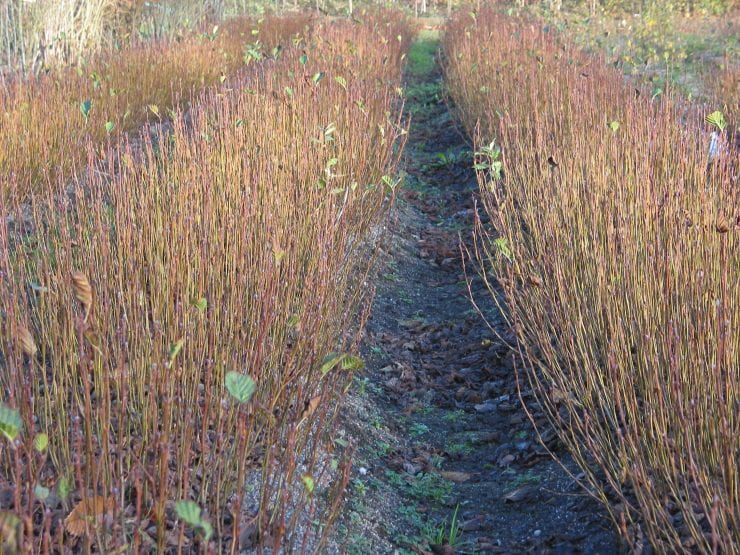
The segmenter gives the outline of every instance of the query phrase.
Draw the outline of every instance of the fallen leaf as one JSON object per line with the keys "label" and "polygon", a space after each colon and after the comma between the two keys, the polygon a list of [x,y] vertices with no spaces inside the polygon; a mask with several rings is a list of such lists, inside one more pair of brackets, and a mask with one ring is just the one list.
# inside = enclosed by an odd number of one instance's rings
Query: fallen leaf
{"label": "fallen leaf", "polygon": [[301,415],[300,422],[302,422],[309,417],[315,412],[319,405],[321,401],[321,394],[312,398],[306,402],[305,407]]}
{"label": "fallen leaf", "polygon": [[532,486],[523,486],[512,491],[508,493],[503,496],[503,501],[513,503],[525,501],[529,501],[533,500],[536,496],[538,489]]}
{"label": "fallen leaf", "polygon": [[459,483],[467,481],[471,478],[470,474],[464,472],[454,471],[438,471],[437,474],[443,478],[450,481],[454,482]]}
{"label": "fallen leaf", "polygon": [[501,467],[507,466],[513,462],[514,462],[515,458],[515,456],[511,454],[506,455],[500,459],[499,464]]}
{"label": "fallen leaf", "polygon": [[84,536],[86,529],[86,523],[91,531],[102,522],[106,515],[112,513],[114,506],[114,500],[112,497],[94,496],[80,501],[73,509],[65,520],[65,527],[68,533],[74,536]]}
{"label": "fallen leaf", "polygon": [[465,531],[477,531],[481,529],[485,519],[483,515],[479,515],[469,520],[464,522],[460,526],[460,530]]}
{"label": "fallen leaf", "polygon": [[455,551],[453,547],[448,544],[430,544],[430,548],[432,552],[436,555],[454,555]]}
{"label": "fallen leaf", "polygon": [[556,387],[552,387],[550,391],[550,399],[555,403],[559,403],[564,401],[568,399],[568,395],[560,389]]}
{"label": "fallen leaf", "polygon": [[496,405],[492,403],[489,401],[486,402],[481,404],[476,404],[474,407],[477,412],[487,413],[492,412],[496,409]]}

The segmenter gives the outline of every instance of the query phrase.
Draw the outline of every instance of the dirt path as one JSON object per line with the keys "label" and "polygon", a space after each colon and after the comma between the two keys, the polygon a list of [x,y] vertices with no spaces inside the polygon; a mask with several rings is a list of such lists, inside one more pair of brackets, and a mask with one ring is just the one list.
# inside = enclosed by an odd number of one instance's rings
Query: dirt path
{"label": "dirt path", "polygon": [[[439,41],[433,34],[421,35],[410,54],[407,94],[414,119],[405,161],[405,187],[390,234],[365,345],[368,371],[358,377],[346,411],[346,438],[359,445],[345,511],[336,535],[334,550],[360,554],[405,553],[618,553],[620,547],[602,508],[582,492],[538,443],[518,398],[510,352],[483,323],[468,298],[459,249],[459,237],[470,237],[476,183],[471,167],[471,155],[444,102],[441,77],[434,56]],[[474,285],[492,322],[501,321],[478,285]],[[548,445],[559,450],[552,433]]]}

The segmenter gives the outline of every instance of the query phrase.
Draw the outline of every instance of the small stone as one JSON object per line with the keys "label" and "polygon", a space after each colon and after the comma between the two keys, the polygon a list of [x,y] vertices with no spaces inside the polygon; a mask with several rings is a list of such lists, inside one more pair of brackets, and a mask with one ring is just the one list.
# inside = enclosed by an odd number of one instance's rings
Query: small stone
{"label": "small stone", "polygon": [[536,537],[540,537],[542,533],[541,530],[538,529],[533,532],[533,536]]}

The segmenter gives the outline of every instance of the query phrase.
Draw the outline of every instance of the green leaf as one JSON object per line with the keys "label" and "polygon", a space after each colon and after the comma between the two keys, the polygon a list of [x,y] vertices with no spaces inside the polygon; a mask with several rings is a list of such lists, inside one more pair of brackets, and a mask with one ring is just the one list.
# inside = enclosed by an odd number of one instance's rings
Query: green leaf
{"label": "green leaf", "polygon": [[311,494],[312,494],[315,488],[315,482],[313,478],[309,475],[303,475],[301,478],[307,491]]}
{"label": "green leaf", "polygon": [[320,369],[322,376],[324,376],[330,372],[334,368],[341,363],[345,355],[333,352],[327,355],[323,360]]}
{"label": "green leaf", "polygon": [[616,121],[611,121],[608,125],[611,130],[616,133],[620,126],[619,122],[615,120]]}
{"label": "green leaf", "polygon": [[256,382],[249,376],[237,372],[231,371],[225,375],[225,383],[227,391],[240,403],[246,403],[251,399],[256,389]]}
{"label": "green leaf", "polygon": [[304,54],[299,57],[299,62],[303,65],[305,66],[307,64],[308,60],[308,56],[305,54]]}
{"label": "green leaf", "polygon": [[200,297],[202,298],[199,298],[193,302],[193,306],[201,313],[205,312],[207,308],[207,299],[204,297]]}
{"label": "green leaf", "polygon": [[202,510],[198,504],[192,501],[186,500],[176,502],[175,511],[179,518],[189,525],[195,527],[199,527],[201,523],[201,514]]}
{"label": "green leaf", "polygon": [[49,489],[39,484],[34,487],[34,495],[43,502],[49,497],[50,493]]}
{"label": "green leaf", "polygon": [[206,540],[209,540],[213,533],[212,525],[206,520],[201,517],[201,509],[195,502],[187,500],[177,501],[175,508],[176,513],[181,520],[192,527],[201,530]]}
{"label": "green leaf", "polygon": [[47,449],[49,440],[48,439],[48,435],[44,433],[40,433],[35,436],[34,441],[34,447],[37,452],[42,453]]}
{"label": "green leaf", "polygon": [[325,74],[324,72],[317,72],[317,73],[313,75],[312,79],[314,83],[314,84],[318,84],[324,78]]}
{"label": "green leaf", "polygon": [[514,261],[513,260],[512,254],[507,244],[506,238],[502,237],[495,239],[493,243],[497,250],[510,261]]}
{"label": "green leaf", "polygon": [[105,129],[108,134],[109,134],[114,130],[115,126],[115,124],[111,121],[109,121],[105,123]]}
{"label": "green leaf", "polygon": [[329,372],[338,366],[343,370],[357,370],[363,368],[365,365],[364,361],[359,357],[352,355],[333,352],[326,356],[323,360],[320,369],[322,376],[326,376]]}
{"label": "green leaf", "polygon": [[147,107],[153,114],[159,118],[161,117],[160,115],[160,111],[158,106],[154,104],[149,104]]}
{"label": "green leaf", "polygon": [[92,101],[90,100],[86,100],[81,103],[80,107],[80,111],[85,119],[86,120],[87,120],[91,111],[92,105]]}
{"label": "green leaf", "polygon": [[298,314],[294,314],[292,315],[291,315],[287,322],[288,327],[293,328],[297,326],[300,320],[300,316]]}
{"label": "green leaf", "polygon": [[284,89],[284,93],[287,94],[285,95],[292,98],[293,96],[293,91],[291,87],[286,86]]}
{"label": "green leaf", "polygon": [[175,343],[170,346],[169,359],[171,364],[177,356],[181,350],[184,344],[184,339],[180,339]]}
{"label": "green leaf", "polygon": [[401,181],[401,179],[395,180],[390,176],[385,175],[381,177],[381,180],[386,187],[390,191],[394,191]]}
{"label": "green leaf", "polygon": [[352,355],[347,354],[343,358],[341,362],[341,370],[358,370],[364,368],[365,364],[363,360],[359,357]]}
{"label": "green leaf", "polygon": [[727,127],[727,123],[724,114],[718,110],[706,116],[705,120],[707,123],[716,127],[722,132]]}
{"label": "green leaf", "polygon": [[58,494],[61,499],[64,500],[69,496],[73,488],[73,484],[69,478],[65,476],[62,476],[59,481],[57,487]]}
{"label": "green leaf", "polygon": [[23,423],[19,411],[8,407],[4,404],[0,402],[0,431],[8,440],[13,441],[18,435],[22,429]]}
{"label": "green leaf", "polygon": [[347,89],[347,83],[346,79],[341,76],[335,76],[334,78],[335,82],[339,84],[346,92]]}

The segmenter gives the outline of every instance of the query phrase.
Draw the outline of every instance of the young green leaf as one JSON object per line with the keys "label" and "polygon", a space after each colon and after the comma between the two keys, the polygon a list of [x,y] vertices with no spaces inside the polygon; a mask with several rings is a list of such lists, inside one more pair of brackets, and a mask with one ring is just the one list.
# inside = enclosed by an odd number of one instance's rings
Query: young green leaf
{"label": "young green leaf", "polygon": [[106,121],[105,127],[106,133],[109,134],[114,130],[115,126],[115,125],[112,121],[108,121],[107,123]]}
{"label": "young green leaf", "polygon": [[364,368],[365,364],[363,360],[359,357],[352,355],[347,354],[342,358],[341,363],[341,370],[358,370]]}
{"label": "young green leaf", "polygon": [[13,441],[18,435],[22,429],[23,425],[19,411],[11,408],[0,402],[0,431],[8,440]]}
{"label": "young green leaf", "polygon": [[177,501],[175,507],[175,511],[179,518],[192,527],[201,530],[206,540],[209,540],[213,533],[213,530],[211,524],[201,516],[201,507],[194,502],[187,500]]}
{"label": "young green leaf", "polygon": [[225,383],[227,391],[240,403],[246,403],[251,399],[256,389],[256,382],[249,376],[237,372],[231,371],[225,375]]}
{"label": "young green leaf", "polygon": [[37,452],[42,453],[47,449],[48,445],[48,435],[44,433],[40,433],[35,436],[34,441],[34,448]]}
{"label": "young green leaf", "polygon": [[345,355],[337,353],[329,353],[323,360],[320,369],[322,376],[324,376],[330,372],[334,368],[341,363]]}
{"label": "young green leaf", "polygon": [[181,350],[184,344],[184,339],[180,339],[175,343],[170,346],[169,359],[171,364],[177,356]]}
{"label": "young green leaf", "polygon": [[69,496],[73,488],[73,484],[71,480],[65,476],[62,476],[59,480],[57,487],[57,491],[60,498],[64,500]]}
{"label": "young green leaf", "polygon": [[201,522],[201,514],[202,510],[198,504],[189,500],[181,500],[176,503],[175,507],[176,515],[187,524],[194,527],[198,527]]}
{"label": "young green leaf", "polygon": [[205,312],[207,308],[207,300],[205,297],[201,297],[196,300],[193,301],[193,306],[201,313]]}
{"label": "young green leaf", "polygon": [[506,238],[501,237],[494,240],[494,245],[499,252],[511,262],[513,259],[512,254],[508,246]]}
{"label": "young green leaf", "polygon": [[34,488],[34,494],[39,500],[44,501],[48,498],[50,494],[50,490],[46,487],[38,484]]}
{"label": "young green leaf", "polygon": [[315,488],[315,482],[313,478],[309,475],[305,474],[301,478],[305,487],[309,494],[312,494]]}
{"label": "young green leaf", "polygon": [[81,103],[80,107],[80,111],[85,119],[86,120],[88,119],[91,111],[92,105],[92,101],[90,100],[85,100]]}
{"label": "young green leaf", "polygon": [[724,114],[718,110],[706,116],[705,120],[707,123],[716,127],[722,132],[727,127],[727,123]]}

